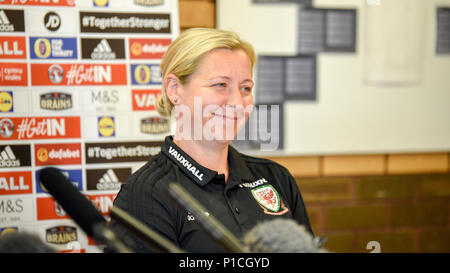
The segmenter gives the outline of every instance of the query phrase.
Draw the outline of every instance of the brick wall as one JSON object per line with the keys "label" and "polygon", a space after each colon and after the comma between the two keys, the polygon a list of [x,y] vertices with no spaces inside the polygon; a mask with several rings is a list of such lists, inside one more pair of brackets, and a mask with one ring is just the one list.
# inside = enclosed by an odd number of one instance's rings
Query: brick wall
{"label": "brick wall", "polygon": [[[295,177],[306,204],[313,229],[316,235],[327,237],[326,249],[337,252],[371,252],[365,248],[370,241],[378,241],[381,246],[381,252],[450,252],[450,153],[438,153],[361,155],[342,156],[338,155],[277,157],[269,157],[287,167]],[[179,0],[180,24],[181,30],[193,27],[215,27],[215,0]]]}
{"label": "brick wall", "polygon": [[370,252],[366,248],[369,241],[378,241],[381,246],[381,252],[450,252],[450,168],[449,163],[450,153],[428,153],[422,154],[367,155],[300,157],[269,157],[288,168],[295,177],[304,199],[315,235],[327,237],[326,248],[336,252]]}

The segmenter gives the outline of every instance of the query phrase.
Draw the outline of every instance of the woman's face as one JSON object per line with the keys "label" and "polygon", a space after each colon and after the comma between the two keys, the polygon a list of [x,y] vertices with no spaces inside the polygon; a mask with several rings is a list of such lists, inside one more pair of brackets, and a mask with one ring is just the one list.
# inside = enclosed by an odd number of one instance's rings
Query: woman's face
{"label": "woman's face", "polygon": [[[253,86],[251,62],[244,50],[215,49],[203,57],[198,70],[189,77],[186,83],[180,86],[179,93],[180,105],[190,110],[191,121],[185,120],[179,125],[180,120],[177,121],[177,127],[183,126],[183,131],[185,126],[191,126],[190,135],[195,140],[201,139],[209,141],[213,140],[227,143],[231,142],[247,120],[253,107],[253,99],[252,90]],[[177,111],[177,104],[174,111]]]}

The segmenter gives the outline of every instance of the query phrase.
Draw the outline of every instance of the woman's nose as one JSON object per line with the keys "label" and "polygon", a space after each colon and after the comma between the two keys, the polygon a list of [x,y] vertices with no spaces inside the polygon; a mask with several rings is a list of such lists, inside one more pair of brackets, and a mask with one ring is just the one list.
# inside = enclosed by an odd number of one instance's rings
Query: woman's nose
{"label": "woman's nose", "polygon": [[233,106],[242,105],[243,102],[242,101],[241,93],[239,87],[233,87],[228,96],[227,101],[227,105]]}

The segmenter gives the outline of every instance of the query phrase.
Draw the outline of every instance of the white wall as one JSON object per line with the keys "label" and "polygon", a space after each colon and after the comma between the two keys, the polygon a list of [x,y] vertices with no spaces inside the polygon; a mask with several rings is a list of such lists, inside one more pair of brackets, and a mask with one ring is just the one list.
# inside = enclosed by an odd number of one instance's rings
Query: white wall
{"label": "white wall", "polygon": [[[367,61],[365,49],[366,0],[315,0],[315,7],[332,8],[357,8],[357,53],[319,53],[317,60],[317,102],[288,101],[285,105],[285,154],[343,154],[448,151],[450,147],[450,56],[435,55],[435,43],[436,5],[450,7],[450,0],[422,0],[425,25],[423,41],[423,73],[420,80],[415,84],[373,85],[365,83],[364,67]],[[254,45],[257,54],[290,56],[296,54],[298,12],[296,4],[253,4],[251,0],[217,0],[217,28],[232,29]],[[380,6],[385,1],[394,0],[380,0]],[[388,29],[392,26],[383,26]]]}

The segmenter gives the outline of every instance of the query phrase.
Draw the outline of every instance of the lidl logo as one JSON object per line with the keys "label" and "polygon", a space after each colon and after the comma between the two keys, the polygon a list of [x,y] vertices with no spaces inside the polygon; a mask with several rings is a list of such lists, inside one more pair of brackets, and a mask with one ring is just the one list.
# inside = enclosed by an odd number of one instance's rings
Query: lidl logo
{"label": "lidl logo", "polygon": [[158,64],[131,64],[132,84],[135,85],[161,84],[162,82],[162,77],[160,67]]}
{"label": "lidl logo", "polygon": [[30,55],[32,59],[77,59],[77,43],[76,38],[69,38],[47,37],[30,37]]}
{"label": "lidl logo", "polygon": [[11,91],[0,91],[0,112],[13,112],[13,92]]}
{"label": "lidl logo", "polygon": [[93,0],[93,3],[94,7],[108,7],[109,5],[109,0]]}
{"label": "lidl logo", "polygon": [[102,117],[98,117],[98,132],[100,137],[111,137],[115,136],[115,122],[114,117],[110,116],[104,116]]}

